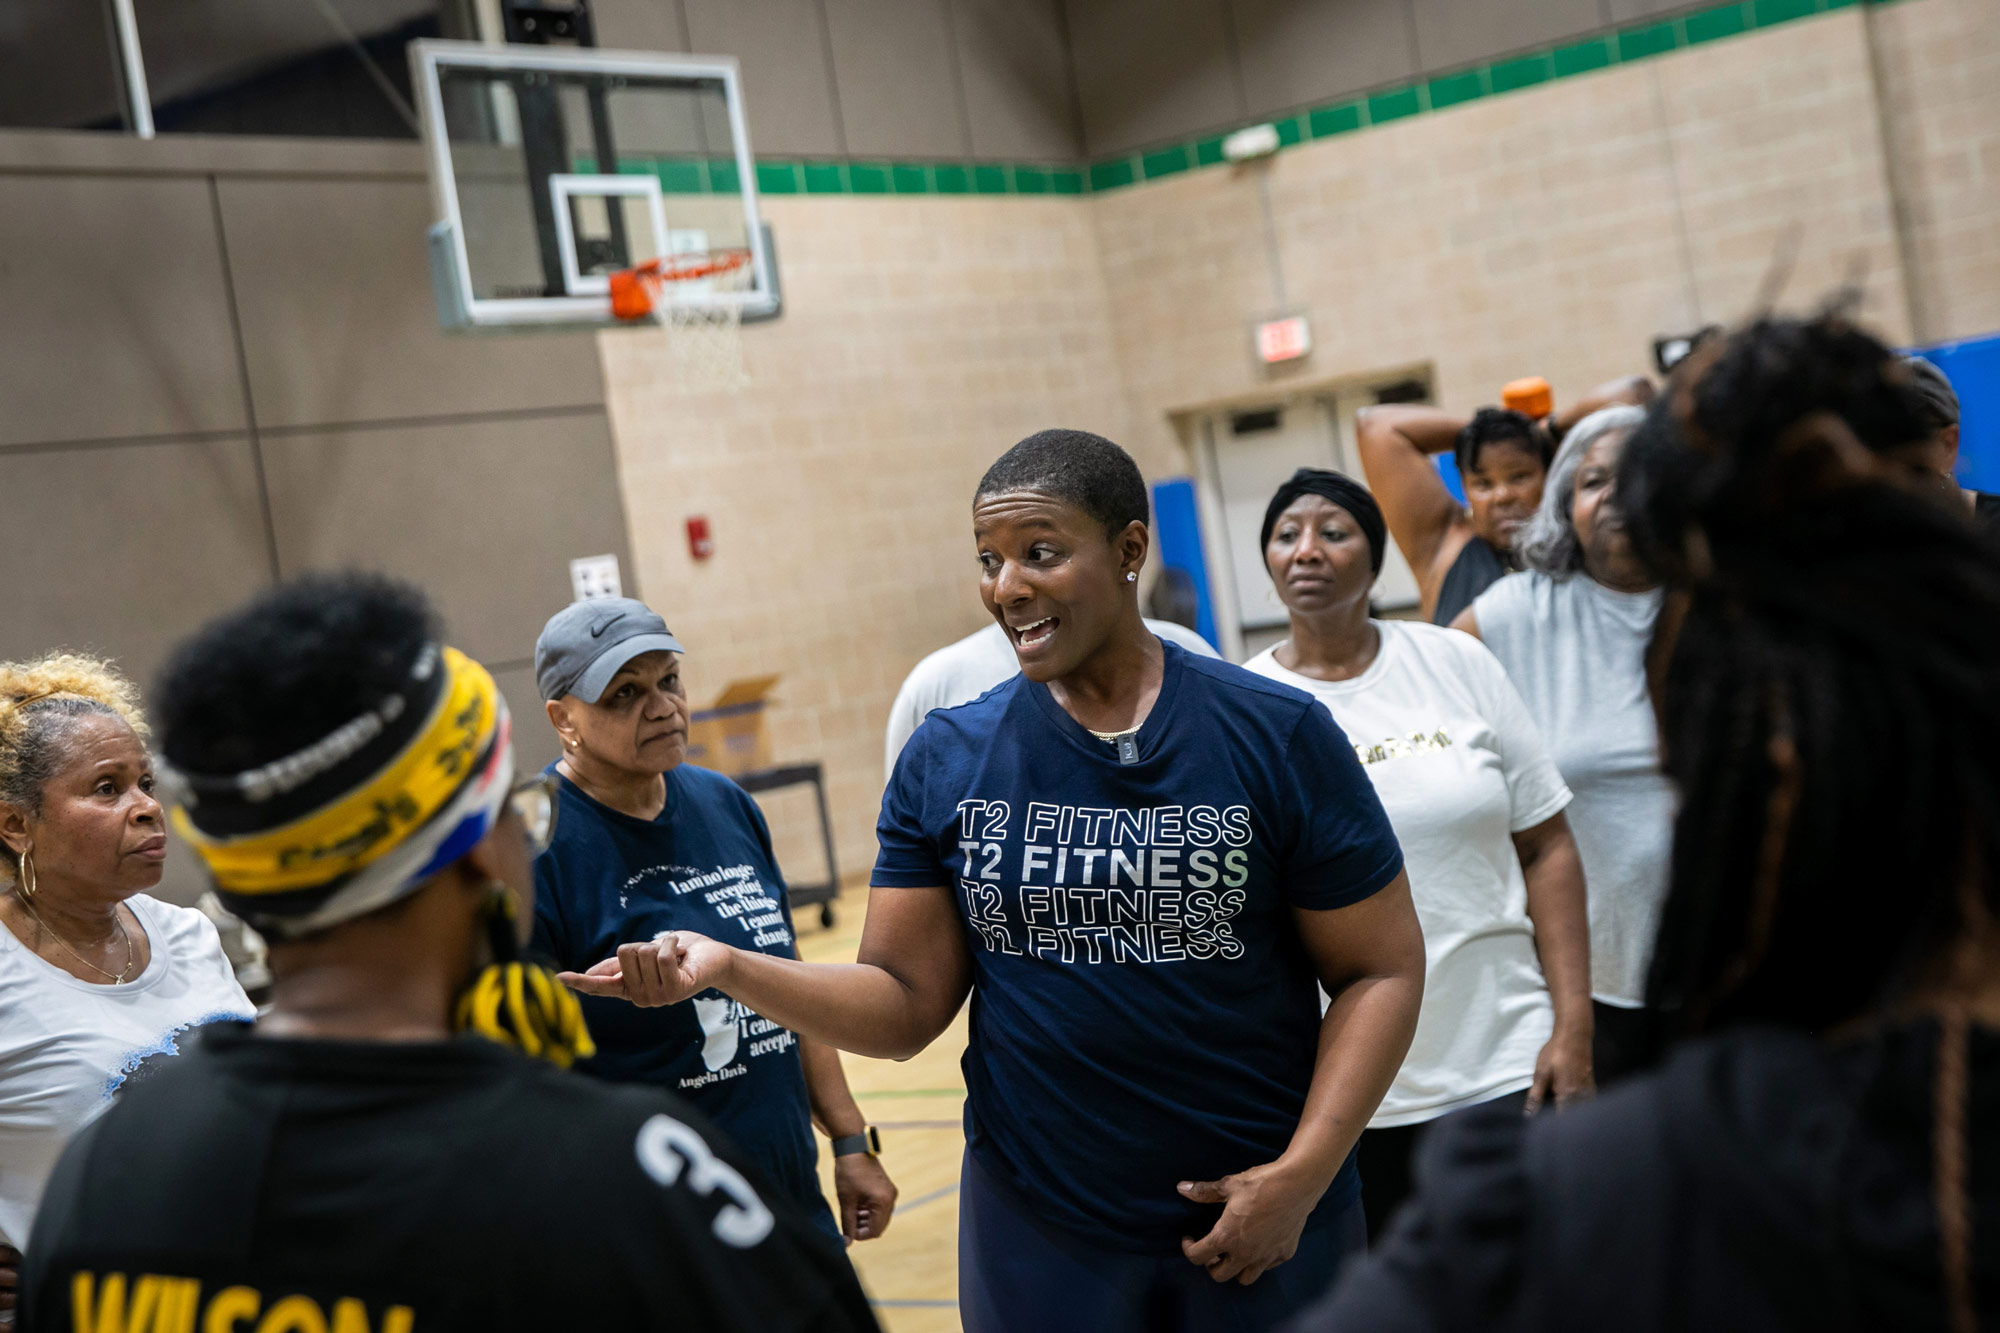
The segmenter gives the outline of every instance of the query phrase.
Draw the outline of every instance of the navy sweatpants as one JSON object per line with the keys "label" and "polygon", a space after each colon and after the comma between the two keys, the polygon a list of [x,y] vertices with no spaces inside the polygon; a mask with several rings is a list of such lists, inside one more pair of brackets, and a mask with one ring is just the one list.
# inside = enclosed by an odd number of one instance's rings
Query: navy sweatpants
{"label": "navy sweatpants", "polygon": [[965,1333],[1264,1333],[1308,1305],[1331,1285],[1344,1259],[1365,1250],[1365,1222],[1358,1198],[1328,1223],[1307,1230],[1293,1259],[1265,1273],[1254,1285],[1220,1284],[1177,1253],[1165,1258],[1094,1248],[1033,1218],[1012,1193],[986,1175],[968,1153],[962,1167],[959,1240],[959,1311]]}

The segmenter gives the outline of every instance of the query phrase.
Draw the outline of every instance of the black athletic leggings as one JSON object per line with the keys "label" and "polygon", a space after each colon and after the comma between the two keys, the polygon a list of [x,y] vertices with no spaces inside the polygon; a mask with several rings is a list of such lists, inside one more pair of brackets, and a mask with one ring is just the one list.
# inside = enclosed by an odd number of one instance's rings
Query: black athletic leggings
{"label": "black athletic leggings", "polygon": [[[1371,1245],[1382,1235],[1392,1215],[1413,1189],[1414,1158],[1419,1141],[1435,1120],[1412,1125],[1363,1131],[1357,1147],[1363,1206]],[[1646,1070],[1658,1061],[1663,1049],[1662,1024],[1652,1009],[1622,1009],[1593,1002],[1594,1034],[1593,1065],[1599,1089]],[[1525,1090],[1501,1099],[1525,1107]]]}
{"label": "black athletic leggings", "polygon": [[1644,1072],[1657,1063],[1663,1051],[1663,1026],[1657,1012],[1649,1008],[1619,1008],[1593,1001],[1594,1036],[1593,1060],[1596,1083],[1602,1089],[1630,1075]]}
{"label": "black athletic leggings", "polygon": [[[1412,1191],[1414,1155],[1423,1136],[1437,1120],[1403,1126],[1364,1130],[1357,1145],[1357,1163],[1360,1174],[1362,1203],[1371,1247],[1381,1237],[1394,1213]],[[1508,1105],[1518,1112],[1525,1110],[1525,1089],[1478,1105]]]}

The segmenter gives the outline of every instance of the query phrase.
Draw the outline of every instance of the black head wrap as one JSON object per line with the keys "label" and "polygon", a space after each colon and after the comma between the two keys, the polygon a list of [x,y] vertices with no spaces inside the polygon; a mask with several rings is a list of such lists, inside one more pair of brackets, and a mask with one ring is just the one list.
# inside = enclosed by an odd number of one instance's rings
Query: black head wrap
{"label": "black head wrap", "polygon": [[1267,508],[1260,536],[1260,550],[1267,547],[1278,519],[1287,508],[1304,494],[1318,495],[1345,509],[1360,526],[1369,543],[1372,572],[1380,573],[1387,539],[1385,522],[1378,504],[1366,487],[1343,474],[1329,469],[1300,468],[1277,490]]}

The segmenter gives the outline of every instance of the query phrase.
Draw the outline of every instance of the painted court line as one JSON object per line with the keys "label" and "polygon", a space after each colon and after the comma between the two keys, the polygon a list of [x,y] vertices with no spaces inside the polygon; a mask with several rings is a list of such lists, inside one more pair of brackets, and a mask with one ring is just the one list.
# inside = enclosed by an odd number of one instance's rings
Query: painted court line
{"label": "painted court line", "polygon": [[947,1197],[957,1192],[960,1188],[957,1181],[925,1194],[913,1200],[899,1204],[896,1211],[899,1216],[931,1203]]}
{"label": "painted court line", "polygon": [[879,1308],[957,1308],[958,1304],[957,1300],[941,1299],[872,1299],[869,1304]]}
{"label": "painted court line", "polygon": [[883,1130],[957,1130],[963,1127],[962,1119],[943,1120],[876,1121],[876,1128]]}

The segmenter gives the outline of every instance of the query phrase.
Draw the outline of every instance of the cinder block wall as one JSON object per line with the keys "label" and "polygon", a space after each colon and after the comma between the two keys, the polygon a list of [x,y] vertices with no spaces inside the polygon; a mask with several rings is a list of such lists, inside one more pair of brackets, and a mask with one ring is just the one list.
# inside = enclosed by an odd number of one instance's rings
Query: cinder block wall
{"label": "cinder block wall", "polygon": [[[902,677],[921,656],[982,624],[966,510],[978,473],[1021,434],[1054,423],[1100,430],[1127,444],[1152,477],[1189,472],[1175,413],[1259,390],[1427,362],[1442,400],[1464,408],[1492,399],[1506,378],[1540,372],[1566,391],[1645,367],[1653,335],[1746,314],[1781,253],[1790,255],[1782,302],[1807,303],[1852,278],[1864,285],[1866,316],[1893,338],[1929,340],[2000,329],[2000,31],[1987,0],[1908,0],[1883,8],[1860,6],[1291,148],[1260,168],[1209,167],[1086,197],[768,197],[788,290],[784,319],[745,334],[754,386],[738,396],[676,394],[639,333],[600,334],[609,406],[641,586],[687,641],[698,700],[739,674],[784,673],[772,724],[779,756],[827,763],[843,870],[864,873],[873,857],[885,712]],[[1249,364],[1247,322],[1283,303],[1310,311],[1317,345],[1308,364],[1273,382]],[[808,804],[782,806],[781,852],[800,867],[817,863]],[[720,549],[705,565],[688,558],[682,522],[692,513],[710,516]],[[1269,232],[1285,289],[1274,290]]]}
{"label": "cinder block wall", "polygon": [[[1038,428],[1063,424],[1130,438],[1105,279],[1089,210],[1072,200],[1007,198],[768,198],[764,207],[780,245],[785,317],[743,335],[752,387],[739,394],[678,394],[661,368],[658,334],[615,329],[598,335],[640,587],[689,649],[686,677],[698,705],[737,676],[782,672],[771,728],[779,757],[826,764],[843,872],[868,870],[881,785],[883,727],[893,694],[916,659],[985,623],[969,526],[970,499],[979,475],[1007,445]],[[809,797],[768,801],[783,863],[795,878],[817,877],[817,828]],[[691,559],[684,530],[688,515],[709,517],[718,552],[704,563]],[[1179,468],[1172,450],[1156,450],[1142,461],[1157,475]]]}
{"label": "cinder block wall", "polygon": [[2000,15],[1989,0],[1919,0],[1870,11],[1879,85],[1912,302],[1921,338],[1927,342],[1976,336],[2000,329]]}
{"label": "cinder block wall", "polygon": [[[1173,444],[1172,413],[1257,387],[1429,361],[1441,401],[1465,409],[1496,398],[1499,384],[1523,374],[1546,374],[1561,392],[1648,367],[1651,337],[1747,313],[1765,276],[1791,258],[1784,298],[1809,301],[1856,275],[1866,284],[1868,318],[1898,340],[1911,336],[1861,12],[1856,9],[1302,146],[1257,166],[1196,171],[1092,199],[1136,432],[1157,449]],[[1248,321],[1284,303],[1311,312],[1317,345],[1309,362],[1268,382],[1244,354]],[[1263,236],[1260,194],[1268,187],[1286,293],[1275,292]]]}
{"label": "cinder block wall", "polygon": [[[145,680],[175,637],[277,575],[360,562],[422,579],[438,596],[458,642],[498,667],[532,760],[549,754],[526,659],[541,619],[565,598],[568,557],[621,551],[632,581],[688,638],[698,699],[738,674],[784,673],[773,724],[779,756],[827,762],[844,869],[866,871],[881,780],[880,731],[895,686],[920,655],[982,624],[965,513],[976,476],[1011,441],[1045,424],[1083,425],[1121,438],[1155,477],[1189,470],[1172,414],[1267,386],[1248,363],[1246,322],[1277,305],[1271,235],[1285,302],[1310,312],[1318,347],[1287,384],[1427,363],[1446,402],[1470,407],[1516,373],[1543,372],[1565,390],[1641,365],[1653,334],[1744,313],[1781,245],[1797,236],[1787,300],[1806,301],[1853,275],[1866,284],[1869,315],[1894,336],[1928,342],[2000,330],[2000,32],[1991,0],[1755,0],[1684,16],[1666,0],[1487,6],[1467,29],[1430,0],[1381,8],[1418,16],[1416,46],[1357,18],[1368,6],[1230,4],[1241,47],[1234,75],[1186,65],[1193,19],[1161,50],[1116,45],[1137,0],[1037,4],[1025,38],[1012,0],[967,0],[950,28],[901,25],[895,4],[841,6],[807,62],[857,90],[880,90],[874,58],[960,63],[959,84],[908,83],[909,104],[843,106],[835,153],[928,153],[911,115],[951,121],[968,162],[766,162],[790,308],[747,338],[756,386],[739,398],[680,397],[664,386],[643,334],[454,339],[436,330],[420,238],[431,209],[414,145],[0,133],[0,394],[0,519],[11,575],[0,601],[0,657],[71,645],[113,653]],[[627,30],[624,42],[741,46],[757,106],[782,112],[760,150],[808,156],[830,145],[797,137],[829,114],[721,0],[687,1],[673,30]],[[1207,166],[1223,119],[1277,114],[1297,144],[1260,169]],[[818,852],[810,801],[791,795],[769,803],[795,874],[812,874]],[[688,559],[682,521],[696,512],[712,518],[720,553],[703,566]],[[1777,24],[1647,58],[1664,25],[1682,37]],[[1062,92],[1073,53],[1085,88],[1078,125]],[[1080,148],[1118,156],[1051,172]],[[1553,81],[1502,95],[1526,66]],[[1177,14],[1221,12],[1212,0],[1175,0]],[[1660,25],[1591,36],[1607,21]]]}

